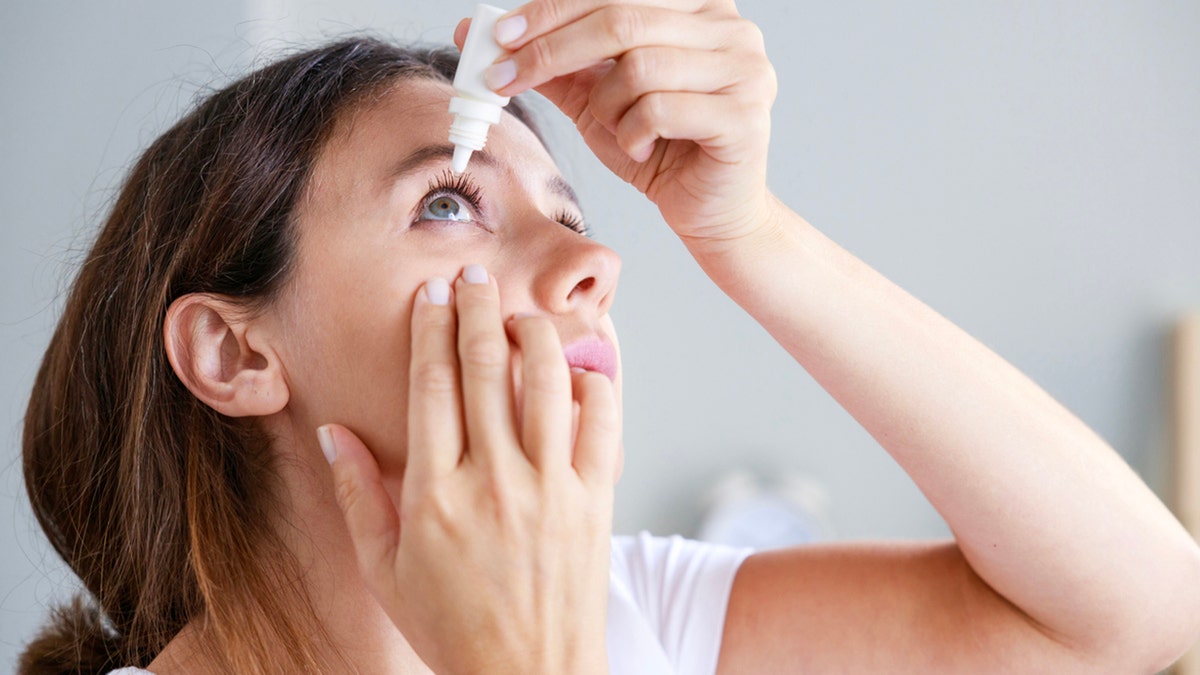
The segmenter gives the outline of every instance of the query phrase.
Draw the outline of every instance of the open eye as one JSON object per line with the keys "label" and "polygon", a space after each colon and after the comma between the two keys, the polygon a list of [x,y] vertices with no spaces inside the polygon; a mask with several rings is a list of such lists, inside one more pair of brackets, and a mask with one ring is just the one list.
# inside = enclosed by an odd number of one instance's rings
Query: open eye
{"label": "open eye", "polygon": [[448,193],[441,193],[427,199],[419,216],[419,220],[451,221],[460,222],[470,222],[474,220],[471,209],[464,198]]}

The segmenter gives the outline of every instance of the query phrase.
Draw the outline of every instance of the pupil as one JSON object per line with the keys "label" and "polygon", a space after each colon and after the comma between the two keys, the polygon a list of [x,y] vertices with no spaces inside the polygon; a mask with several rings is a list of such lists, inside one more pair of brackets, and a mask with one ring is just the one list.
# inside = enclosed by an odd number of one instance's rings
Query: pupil
{"label": "pupil", "polygon": [[454,216],[458,214],[459,210],[459,206],[455,200],[446,197],[436,199],[433,205],[433,210],[435,214],[443,216]]}

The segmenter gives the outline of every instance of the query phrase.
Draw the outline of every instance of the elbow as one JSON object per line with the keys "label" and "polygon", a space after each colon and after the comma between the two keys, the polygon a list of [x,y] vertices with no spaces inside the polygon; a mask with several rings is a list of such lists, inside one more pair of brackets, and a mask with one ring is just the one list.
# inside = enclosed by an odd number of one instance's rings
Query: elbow
{"label": "elbow", "polygon": [[1177,589],[1177,594],[1181,599],[1177,621],[1178,628],[1173,636],[1173,648],[1170,653],[1163,655],[1167,663],[1159,668],[1163,670],[1200,642],[1200,548],[1195,541],[1190,541],[1184,556],[1186,572]]}
{"label": "elbow", "polygon": [[1142,599],[1143,612],[1138,612],[1126,622],[1126,630],[1132,633],[1129,637],[1137,642],[1124,656],[1139,655],[1138,670],[1149,673],[1165,671],[1200,640],[1200,547],[1189,537],[1168,563],[1157,567],[1156,572],[1167,572],[1156,580],[1154,596]]}

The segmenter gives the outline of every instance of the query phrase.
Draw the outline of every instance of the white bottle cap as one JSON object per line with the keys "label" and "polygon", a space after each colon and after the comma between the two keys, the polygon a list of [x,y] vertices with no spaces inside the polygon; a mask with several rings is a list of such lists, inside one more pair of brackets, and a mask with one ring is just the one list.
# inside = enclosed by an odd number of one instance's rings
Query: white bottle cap
{"label": "white bottle cap", "polygon": [[495,23],[506,10],[480,3],[476,7],[454,79],[454,86],[458,95],[450,101],[449,112],[455,115],[448,138],[455,146],[451,169],[454,173],[461,174],[466,168],[472,152],[483,149],[489,126],[500,121],[503,107],[510,100],[489,89],[484,80],[484,71],[505,52],[494,40]]}

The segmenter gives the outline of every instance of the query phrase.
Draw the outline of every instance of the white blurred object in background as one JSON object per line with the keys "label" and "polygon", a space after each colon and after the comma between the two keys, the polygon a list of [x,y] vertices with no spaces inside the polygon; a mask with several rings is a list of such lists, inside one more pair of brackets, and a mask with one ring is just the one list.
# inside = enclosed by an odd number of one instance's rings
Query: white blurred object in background
{"label": "white blurred object in background", "polygon": [[827,538],[832,534],[827,513],[828,493],[817,481],[806,475],[797,473],[784,473],[768,482],[747,470],[738,470],[724,477],[712,488],[706,500],[707,507],[697,538],[704,541],[738,547],[750,547],[760,550],[810,543]]}

